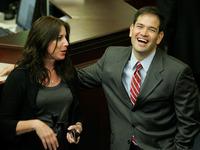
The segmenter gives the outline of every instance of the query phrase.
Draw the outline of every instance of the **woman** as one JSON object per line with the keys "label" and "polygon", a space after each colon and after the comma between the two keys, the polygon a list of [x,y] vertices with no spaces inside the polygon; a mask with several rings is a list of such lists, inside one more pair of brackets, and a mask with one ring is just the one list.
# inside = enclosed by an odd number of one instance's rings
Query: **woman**
{"label": "woman", "polygon": [[55,17],[49,16],[44,16],[35,21],[29,33],[24,49],[22,60],[18,62],[16,67],[7,78],[2,94],[2,98],[0,106],[0,134],[4,140],[8,143],[12,150],[18,149],[21,150],[41,150],[46,149],[53,150],[62,149],[67,150],[69,143],[79,143],[80,137],[76,139],[72,134],[78,135],[82,130],[82,125],[80,121],[78,105],[79,104],[77,87],[77,74],[67,54],[68,53],[69,39],[69,28],[68,24]]}

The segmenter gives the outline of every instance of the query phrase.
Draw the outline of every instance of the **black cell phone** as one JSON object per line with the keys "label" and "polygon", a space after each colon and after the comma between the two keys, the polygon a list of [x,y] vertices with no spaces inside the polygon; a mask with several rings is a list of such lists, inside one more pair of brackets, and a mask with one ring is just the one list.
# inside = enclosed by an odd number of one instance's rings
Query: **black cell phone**
{"label": "black cell phone", "polygon": [[75,143],[80,135],[80,133],[79,133],[74,129],[67,131],[72,134],[72,135],[75,140]]}

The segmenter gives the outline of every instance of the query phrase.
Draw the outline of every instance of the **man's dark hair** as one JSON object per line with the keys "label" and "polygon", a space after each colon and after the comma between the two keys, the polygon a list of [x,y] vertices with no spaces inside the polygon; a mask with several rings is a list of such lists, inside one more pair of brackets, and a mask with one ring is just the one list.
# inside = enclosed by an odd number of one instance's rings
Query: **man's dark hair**
{"label": "man's dark hair", "polygon": [[147,14],[152,14],[157,16],[160,22],[159,31],[160,33],[160,31],[164,31],[165,26],[164,19],[164,18],[160,12],[157,8],[158,7],[150,6],[147,6],[140,8],[136,13],[133,20],[133,23],[134,25],[140,15]]}

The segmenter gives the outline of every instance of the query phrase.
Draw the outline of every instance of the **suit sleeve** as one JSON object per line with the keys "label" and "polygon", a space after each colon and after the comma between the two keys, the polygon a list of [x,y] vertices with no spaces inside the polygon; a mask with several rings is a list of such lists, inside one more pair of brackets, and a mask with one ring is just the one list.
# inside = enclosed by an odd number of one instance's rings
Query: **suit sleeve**
{"label": "suit sleeve", "polygon": [[108,50],[109,49],[107,49],[101,58],[95,63],[79,70],[78,71],[78,75],[80,83],[81,86],[89,88],[97,87],[101,85],[101,83],[103,76],[103,71],[104,61],[105,61]]}
{"label": "suit sleeve", "polygon": [[177,133],[175,139],[175,144],[178,150],[187,150],[191,149],[195,135],[199,132],[199,112],[198,108],[199,98],[199,91],[194,79],[191,69],[187,67],[179,74],[175,87],[174,97],[175,109],[178,121],[177,124]]}

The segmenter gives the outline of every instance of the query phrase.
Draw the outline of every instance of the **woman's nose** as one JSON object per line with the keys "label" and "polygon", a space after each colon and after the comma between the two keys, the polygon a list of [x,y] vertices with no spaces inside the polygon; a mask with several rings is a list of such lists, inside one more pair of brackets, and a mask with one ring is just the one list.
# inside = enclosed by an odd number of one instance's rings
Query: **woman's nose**
{"label": "woman's nose", "polygon": [[69,44],[68,40],[65,38],[64,43],[65,46],[68,46]]}

